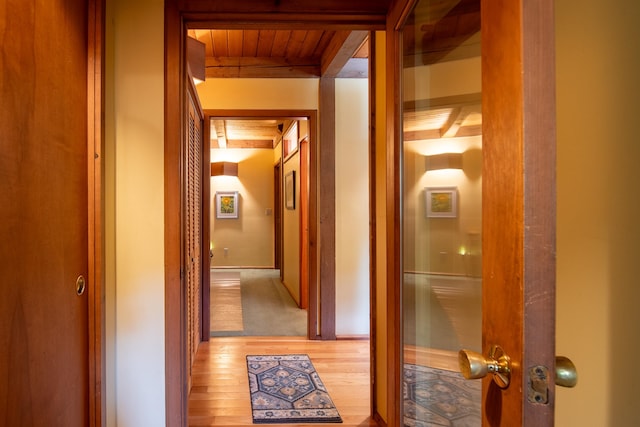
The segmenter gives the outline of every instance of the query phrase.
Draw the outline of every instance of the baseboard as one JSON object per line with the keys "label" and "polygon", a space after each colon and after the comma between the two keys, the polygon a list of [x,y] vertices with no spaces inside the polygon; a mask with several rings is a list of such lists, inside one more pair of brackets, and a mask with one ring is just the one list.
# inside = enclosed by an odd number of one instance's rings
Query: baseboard
{"label": "baseboard", "polygon": [[357,335],[336,335],[336,340],[369,340],[370,336],[366,334],[359,335],[355,334]]}
{"label": "baseboard", "polygon": [[276,268],[272,266],[211,266],[210,268],[211,270],[226,269],[268,269],[273,270]]}

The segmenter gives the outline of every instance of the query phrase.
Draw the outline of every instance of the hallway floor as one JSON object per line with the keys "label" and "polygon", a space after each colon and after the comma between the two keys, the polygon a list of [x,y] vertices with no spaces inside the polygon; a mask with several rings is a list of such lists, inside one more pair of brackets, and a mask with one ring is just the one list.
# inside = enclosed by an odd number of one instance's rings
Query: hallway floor
{"label": "hallway floor", "polygon": [[246,355],[273,354],[308,354],[331,396],[343,419],[341,426],[374,426],[378,425],[370,418],[370,373],[369,340],[310,341],[303,338],[287,337],[219,337],[200,344],[193,367],[193,382],[189,400],[189,426],[234,426],[253,425],[246,362]]}

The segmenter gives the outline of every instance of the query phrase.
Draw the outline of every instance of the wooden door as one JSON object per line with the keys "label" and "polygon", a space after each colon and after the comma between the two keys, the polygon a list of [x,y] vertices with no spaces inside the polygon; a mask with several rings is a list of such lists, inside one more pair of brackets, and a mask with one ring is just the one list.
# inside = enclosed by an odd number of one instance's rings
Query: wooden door
{"label": "wooden door", "polygon": [[[483,426],[553,426],[555,362],[555,139],[553,3],[546,0],[537,2],[485,0],[417,1],[405,2],[406,8],[396,10],[393,36],[389,38],[389,59],[394,61],[400,79],[390,83],[389,90],[397,95],[399,110],[393,106],[395,147],[390,186],[397,207],[392,217],[400,232],[393,231],[394,251],[390,260],[390,283],[400,283],[400,289],[391,289],[389,294],[401,309],[397,314],[398,324],[390,333],[404,340],[390,355],[394,371],[391,394],[393,423],[433,422]],[[490,373],[480,382],[461,380],[456,351],[465,347],[487,357],[496,344],[511,358],[509,385],[499,386]]]}
{"label": "wooden door", "polygon": [[[0,425],[13,426],[24,425],[43,426],[47,425],[86,426],[96,422],[89,410],[90,385],[89,364],[89,333],[89,294],[96,290],[95,283],[89,282],[88,159],[94,160],[94,153],[87,154],[88,126],[87,67],[88,63],[87,2],[83,0],[40,2],[25,0],[3,2],[0,18],[0,32],[3,36],[0,51],[0,240],[0,386]],[[76,288],[78,277],[85,277],[85,290]]]}

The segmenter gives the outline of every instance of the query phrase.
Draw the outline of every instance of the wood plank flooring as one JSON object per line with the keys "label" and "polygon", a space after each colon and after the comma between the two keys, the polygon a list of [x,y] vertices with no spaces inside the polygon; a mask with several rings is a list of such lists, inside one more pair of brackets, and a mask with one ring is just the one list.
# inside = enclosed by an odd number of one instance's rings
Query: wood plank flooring
{"label": "wood plank flooring", "polygon": [[[220,337],[201,344],[193,367],[192,389],[189,398],[189,426],[241,426],[252,425],[251,407],[246,366],[246,355],[275,354],[308,354],[343,419],[341,426],[374,426],[378,425],[370,417],[370,374],[369,341],[362,340],[314,341],[292,337]],[[296,424],[285,424],[292,427]]]}
{"label": "wood plank flooring", "polygon": [[243,322],[243,318],[241,294],[240,272],[211,272],[211,288],[210,329],[212,332],[221,331],[243,331],[244,327]]}

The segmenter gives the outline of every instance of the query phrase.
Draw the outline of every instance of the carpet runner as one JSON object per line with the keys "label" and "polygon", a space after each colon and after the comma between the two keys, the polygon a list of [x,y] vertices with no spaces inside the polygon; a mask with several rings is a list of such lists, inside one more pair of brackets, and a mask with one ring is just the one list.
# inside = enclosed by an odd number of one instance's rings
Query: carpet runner
{"label": "carpet runner", "polygon": [[341,423],[342,420],[335,406],[312,363],[307,355],[252,355],[247,357],[247,364],[252,410],[253,422],[257,424],[298,423]]}
{"label": "carpet runner", "polygon": [[460,373],[410,364],[404,364],[403,390],[404,396],[404,425],[410,427],[444,426],[459,427],[481,427],[481,381],[473,381],[465,380]]}

